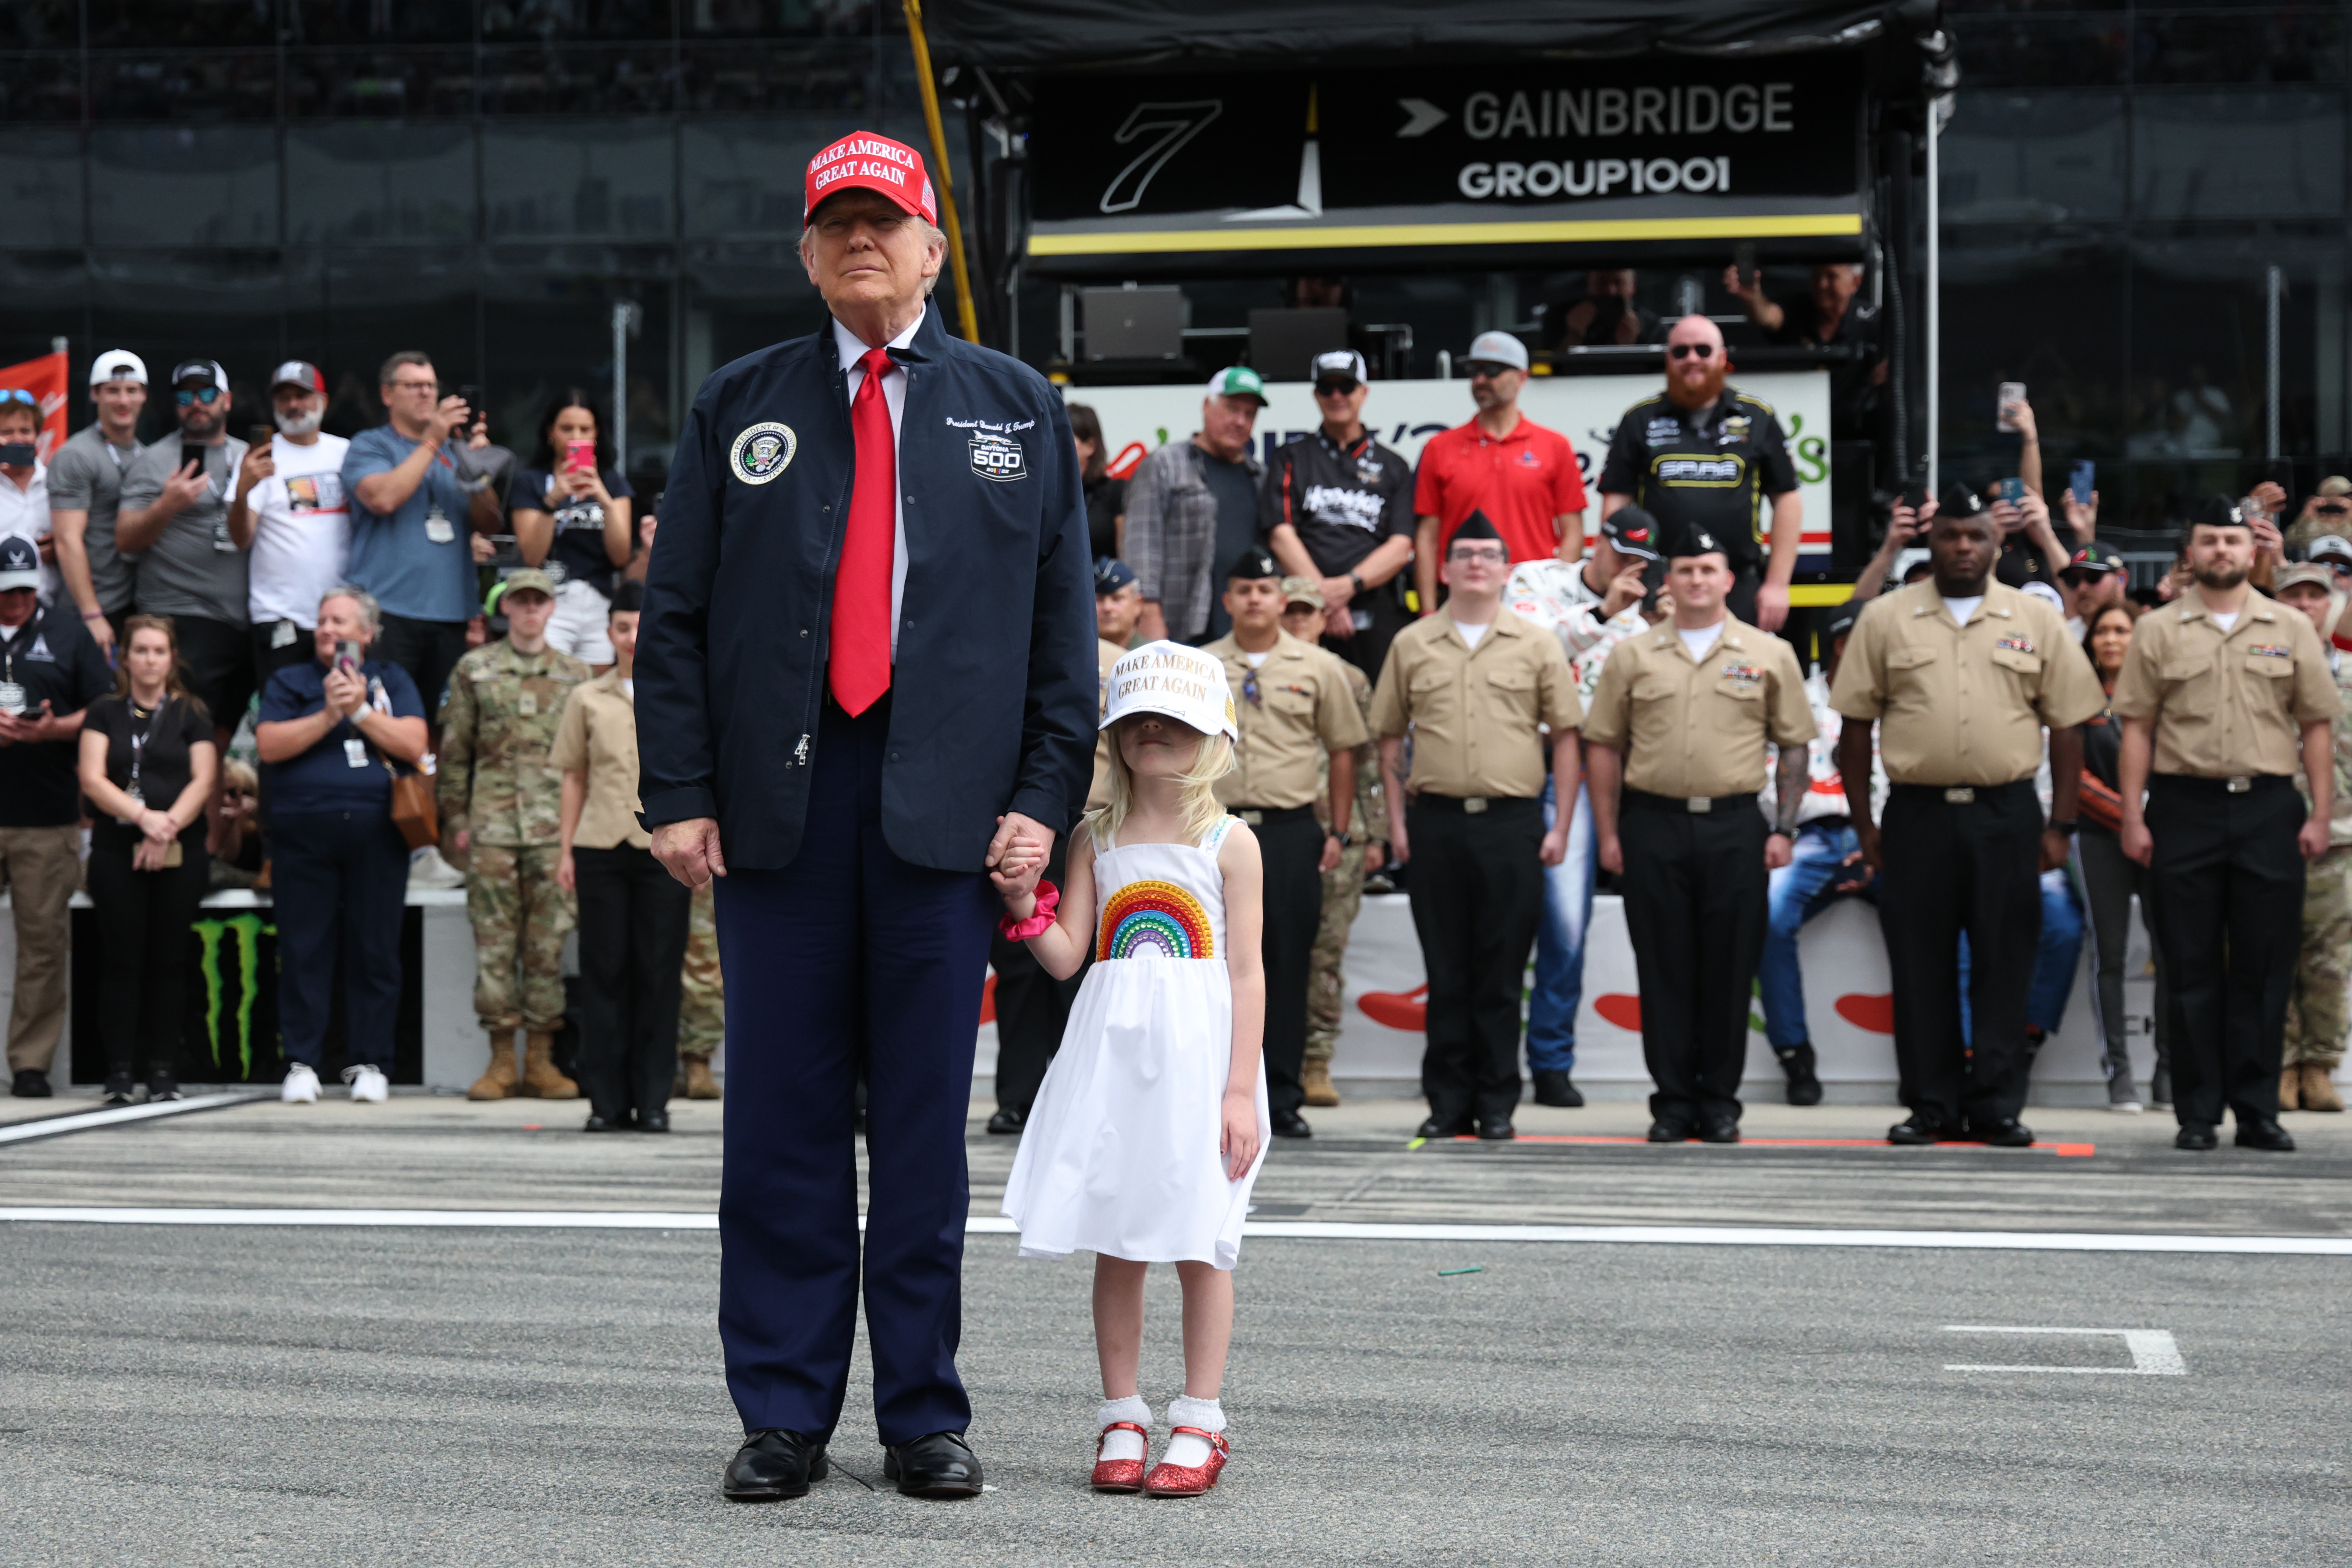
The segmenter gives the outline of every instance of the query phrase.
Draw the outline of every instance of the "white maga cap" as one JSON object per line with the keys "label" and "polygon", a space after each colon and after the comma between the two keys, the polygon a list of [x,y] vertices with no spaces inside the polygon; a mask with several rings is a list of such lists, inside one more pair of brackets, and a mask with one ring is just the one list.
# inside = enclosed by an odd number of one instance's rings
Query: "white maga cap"
{"label": "white maga cap", "polygon": [[1477,335],[1462,359],[1466,362],[1482,362],[1504,364],[1525,372],[1530,367],[1529,356],[1524,342],[1512,332],[1491,331]]}
{"label": "white maga cap", "polygon": [[1107,702],[1100,727],[1105,729],[1129,713],[1151,713],[1171,718],[1204,734],[1223,731],[1230,740],[1238,741],[1237,720],[1223,662],[1202,650],[1170,640],[1150,642],[1120,657],[1108,677]]}
{"label": "white maga cap", "polygon": [[143,385],[148,382],[148,374],[142,359],[131,351],[118,349],[101,353],[93,362],[89,376],[89,384],[94,386],[118,381],[134,382]]}

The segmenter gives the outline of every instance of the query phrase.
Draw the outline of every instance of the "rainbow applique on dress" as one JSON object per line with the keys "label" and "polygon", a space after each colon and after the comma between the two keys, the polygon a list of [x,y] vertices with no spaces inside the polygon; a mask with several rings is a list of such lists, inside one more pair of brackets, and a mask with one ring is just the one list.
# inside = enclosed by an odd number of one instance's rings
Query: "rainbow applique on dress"
{"label": "rainbow applique on dress", "polygon": [[1101,921],[1097,960],[1132,958],[1150,952],[1179,959],[1213,959],[1215,955],[1212,923],[1202,903],[1186,889],[1167,880],[1139,880],[1125,884],[1107,900]]}

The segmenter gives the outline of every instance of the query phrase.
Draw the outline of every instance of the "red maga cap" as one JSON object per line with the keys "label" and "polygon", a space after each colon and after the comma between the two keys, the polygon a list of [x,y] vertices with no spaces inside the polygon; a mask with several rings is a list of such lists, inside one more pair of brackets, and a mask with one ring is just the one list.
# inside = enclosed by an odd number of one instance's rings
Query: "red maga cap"
{"label": "red maga cap", "polygon": [[883,195],[903,210],[936,225],[939,208],[921,153],[905,144],[875,133],[861,132],[845,136],[817,153],[806,167],[803,222],[824,197],[847,188],[865,188]]}

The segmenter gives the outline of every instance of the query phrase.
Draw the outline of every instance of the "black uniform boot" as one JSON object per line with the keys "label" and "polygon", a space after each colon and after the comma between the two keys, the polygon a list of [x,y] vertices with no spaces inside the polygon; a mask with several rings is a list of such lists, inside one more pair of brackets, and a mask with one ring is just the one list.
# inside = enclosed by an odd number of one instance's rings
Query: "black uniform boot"
{"label": "black uniform boot", "polygon": [[1822,1087],[1816,1074],[1816,1058],[1814,1048],[1808,1043],[1784,1048],[1775,1047],[1775,1053],[1787,1077],[1787,1101],[1793,1106],[1812,1106],[1821,1102],[1823,1093]]}

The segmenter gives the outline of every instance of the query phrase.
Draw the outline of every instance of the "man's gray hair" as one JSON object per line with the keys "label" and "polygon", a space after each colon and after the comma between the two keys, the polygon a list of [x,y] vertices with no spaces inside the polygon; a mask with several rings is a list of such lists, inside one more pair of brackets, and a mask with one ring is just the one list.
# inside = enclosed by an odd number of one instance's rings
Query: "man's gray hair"
{"label": "man's gray hair", "polygon": [[320,608],[331,599],[343,598],[351,600],[358,609],[362,619],[368,628],[372,641],[382,630],[382,612],[379,603],[371,594],[354,585],[346,584],[334,586],[320,596]]}
{"label": "man's gray hair", "polygon": [[[938,246],[944,254],[948,238],[943,230],[917,215],[913,219],[924,234],[927,245]],[[947,271],[950,264],[943,253],[940,270],[925,280],[924,296],[928,299]],[[814,242],[814,226],[805,226],[800,241],[800,254],[805,264],[809,258]]]}
{"label": "man's gray hair", "polygon": [[392,386],[396,371],[404,365],[413,365],[426,369],[434,369],[433,363],[427,353],[421,350],[401,350],[394,353],[383,362],[379,374],[379,386]]}

